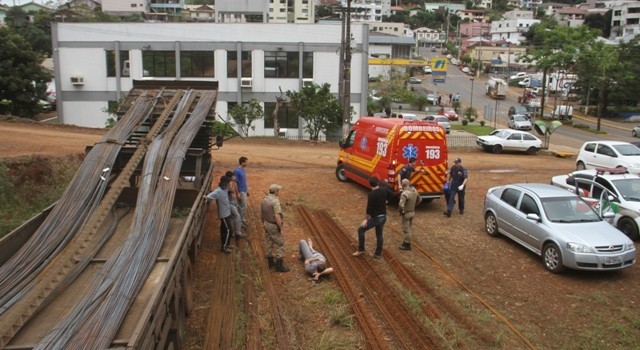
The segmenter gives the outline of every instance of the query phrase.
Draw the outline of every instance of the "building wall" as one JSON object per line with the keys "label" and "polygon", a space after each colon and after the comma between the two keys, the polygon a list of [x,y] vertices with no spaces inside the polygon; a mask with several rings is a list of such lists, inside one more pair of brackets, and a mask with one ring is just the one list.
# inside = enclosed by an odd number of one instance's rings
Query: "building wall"
{"label": "building wall", "polygon": [[[245,102],[253,98],[263,102],[275,102],[281,91],[298,91],[302,84],[302,78],[265,78],[265,52],[275,51],[292,52],[314,52],[313,63],[313,82],[318,84],[329,83],[333,93],[337,95],[340,71],[338,49],[340,45],[341,25],[239,23],[55,23],[53,27],[53,42],[55,55],[58,113],[62,123],[93,127],[104,127],[109,115],[105,112],[109,101],[116,101],[131,89],[134,79],[163,80],[197,80],[216,81],[220,84],[216,112],[226,119],[228,102]],[[142,56],[145,51],[214,51],[214,62],[215,76],[210,78],[144,77]],[[353,53],[351,72],[351,102],[357,116],[366,114],[367,67],[368,37],[368,26],[353,24],[351,28],[356,49]],[[227,78],[227,51],[252,51],[252,88],[241,88],[238,77]],[[130,76],[107,77],[106,50],[125,51],[129,54]],[[264,120],[259,120],[253,133],[260,135],[269,134],[269,130],[264,128]],[[84,85],[73,85],[71,77],[83,77]]]}
{"label": "building wall", "polygon": [[148,6],[146,0],[102,0],[102,11],[108,13],[141,13],[148,12]]}

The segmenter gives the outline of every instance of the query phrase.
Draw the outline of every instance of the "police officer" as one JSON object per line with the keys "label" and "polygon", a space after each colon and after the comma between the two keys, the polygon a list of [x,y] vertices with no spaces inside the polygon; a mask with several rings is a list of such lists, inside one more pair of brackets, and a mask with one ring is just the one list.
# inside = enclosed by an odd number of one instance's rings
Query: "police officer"
{"label": "police officer", "polygon": [[450,192],[447,204],[447,209],[444,213],[447,217],[451,217],[451,213],[455,204],[456,193],[458,197],[458,204],[460,215],[464,214],[465,202],[465,191],[468,178],[467,169],[462,166],[460,158],[455,158],[454,165],[449,172],[448,180],[450,184]]}
{"label": "police officer", "polygon": [[284,252],[283,223],[283,214],[278,196],[282,187],[273,183],[269,188],[269,194],[261,200],[261,213],[267,246],[266,253],[269,265],[269,268],[274,267],[277,272],[289,272],[290,270],[283,262]]}
{"label": "police officer", "polygon": [[402,179],[402,185],[403,191],[402,191],[398,207],[402,220],[402,225],[404,236],[403,243],[398,247],[402,250],[411,250],[411,231],[412,221],[415,215],[415,207],[421,203],[422,199],[414,187],[412,187],[408,179]]}

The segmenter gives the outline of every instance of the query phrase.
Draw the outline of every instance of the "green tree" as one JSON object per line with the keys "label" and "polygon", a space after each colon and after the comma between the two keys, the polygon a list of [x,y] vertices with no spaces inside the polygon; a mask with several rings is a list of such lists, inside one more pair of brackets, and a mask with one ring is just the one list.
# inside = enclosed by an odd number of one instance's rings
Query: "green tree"
{"label": "green tree", "polygon": [[616,84],[611,85],[611,94],[615,99],[617,104],[620,104],[636,106],[638,103],[638,96],[640,96],[640,37],[636,36],[635,38],[626,43],[620,43],[618,51],[619,57],[618,62],[620,63],[617,68],[611,71],[610,75],[615,77]]}
{"label": "green tree", "polygon": [[11,30],[20,35],[31,45],[32,49],[48,56],[51,56],[51,49],[52,45],[51,40],[51,31],[50,24],[53,20],[53,16],[50,12],[42,11],[37,12],[34,16],[34,23],[31,23],[28,18],[28,14],[18,7],[11,7],[7,13],[6,21],[7,25]]}
{"label": "green tree", "polygon": [[245,104],[239,104],[234,106],[230,109],[228,113],[233,119],[235,123],[240,129],[241,134],[245,136],[248,135],[249,128],[254,131],[255,127],[253,124],[256,120],[263,118],[264,113],[259,101],[255,99],[251,99]]}
{"label": "green tree", "polygon": [[6,28],[0,28],[0,100],[11,101],[11,104],[7,107],[7,111],[15,115],[27,117],[31,117],[40,111],[37,96],[41,95],[44,91],[37,91],[34,82],[39,82],[46,81],[50,78],[40,65],[42,58],[38,53],[34,51],[27,41],[21,36]]}
{"label": "green tree", "polygon": [[337,129],[341,126],[342,114],[342,109],[338,101],[330,91],[330,84],[324,83],[323,85],[313,84],[303,87],[299,92],[293,91],[287,91],[286,94],[290,101],[290,105],[294,107],[298,113],[298,116],[305,120],[304,130],[309,133],[311,140],[317,141],[321,132],[326,134]]}

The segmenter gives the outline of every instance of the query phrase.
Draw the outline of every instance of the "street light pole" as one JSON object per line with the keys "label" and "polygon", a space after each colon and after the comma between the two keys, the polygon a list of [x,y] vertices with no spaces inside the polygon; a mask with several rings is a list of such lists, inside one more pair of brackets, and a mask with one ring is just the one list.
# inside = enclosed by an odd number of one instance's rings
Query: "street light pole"
{"label": "street light pole", "polygon": [[473,92],[474,80],[475,80],[474,78],[470,78],[471,83],[471,87],[470,102],[470,108],[473,108]]}

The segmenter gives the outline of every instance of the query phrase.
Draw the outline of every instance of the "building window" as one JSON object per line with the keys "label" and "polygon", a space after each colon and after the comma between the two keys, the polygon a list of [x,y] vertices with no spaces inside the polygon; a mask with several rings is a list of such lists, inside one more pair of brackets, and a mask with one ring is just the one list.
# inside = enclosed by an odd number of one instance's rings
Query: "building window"
{"label": "building window", "polygon": [[[106,50],[106,54],[107,74],[108,77],[115,77],[116,75],[115,54],[115,50]],[[129,51],[120,51],[120,61],[121,77],[130,77],[129,56]]]}
{"label": "building window", "polygon": [[[278,110],[278,122],[280,128],[291,128],[296,129],[299,127],[297,113],[295,109],[287,105],[281,106]],[[273,128],[274,126],[273,120],[272,116],[275,109],[276,103],[274,102],[264,102],[264,113],[265,117],[264,122],[264,128]]]}
{"label": "building window", "polygon": [[271,52],[265,52],[265,72],[264,74],[266,78],[298,78],[298,52],[269,51]]}
{"label": "building window", "polygon": [[180,67],[181,77],[215,77],[214,60],[214,51],[182,51],[180,54]]}
{"label": "building window", "polygon": [[176,70],[175,51],[143,51],[143,69],[148,72],[150,77],[176,77]]}
{"label": "building window", "polygon": [[[237,67],[237,51],[227,51],[227,77],[234,78],[238,76]],[[242,51],[241,56],[242,54],[242,77],[252,77],[252,55],[251,51]]]}

